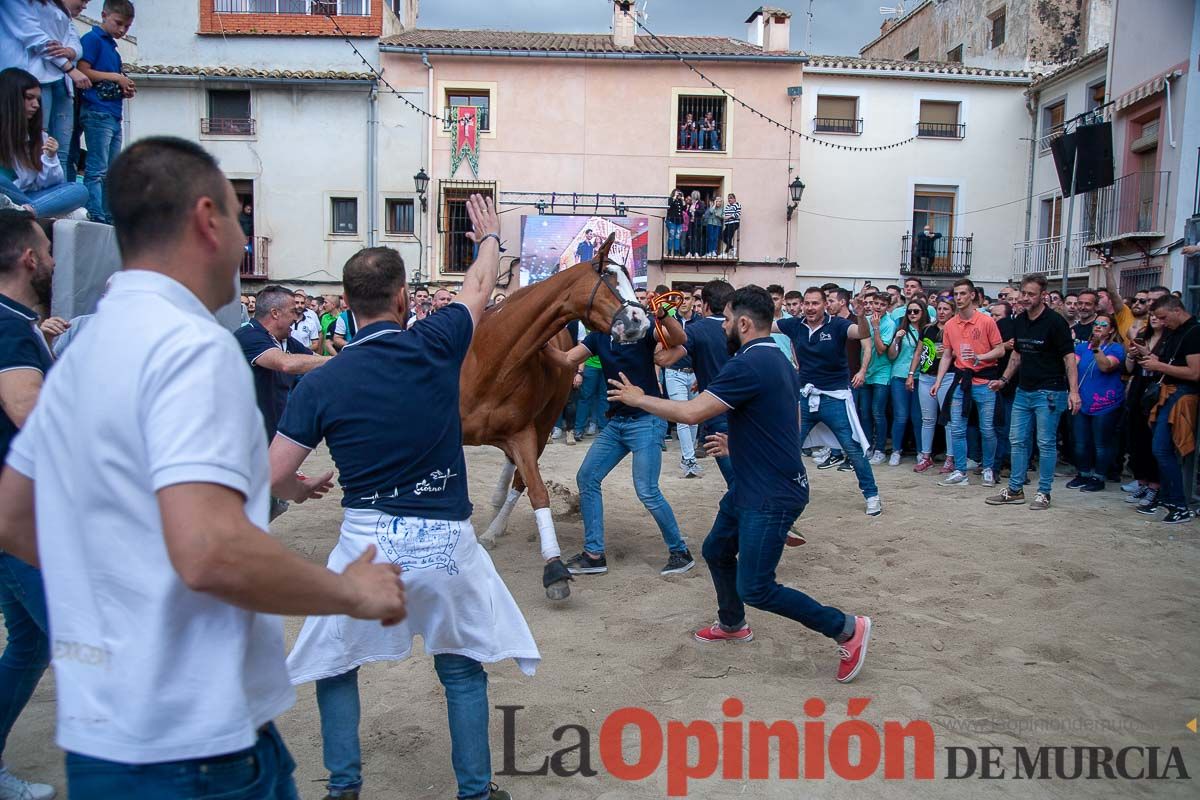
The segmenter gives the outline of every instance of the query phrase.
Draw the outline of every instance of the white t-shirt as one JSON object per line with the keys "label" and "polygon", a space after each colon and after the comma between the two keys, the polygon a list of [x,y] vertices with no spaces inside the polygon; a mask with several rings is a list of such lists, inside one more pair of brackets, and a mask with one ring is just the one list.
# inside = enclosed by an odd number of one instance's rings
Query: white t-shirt
{"label": "white t-shirt", "polygon": [[292,336],[298,340],[307,347],[311,347],[313,342],[318,340],[321,334],[320,322],[315,312],[310,309],[306,309],[302,318],[292,325]]}
{"label": "white t-shirt", "polygon": [[35,482],[38,548],[46,589],[58,699],[57,744],[67,751],[121,763],[148,763],[198,758],[237,751],[254,745],[258,729],[295,702],[286,669],[282,620],[250,612],[188,588],[169,561],[155,492],[170,485],[193,482],[221,484],[245,495],[248,519],[265,531],[268,523],[269,477],[262,418],[256,406],[251,373],[235,341],[186,287],[163,275],[140,270],[117,273],[88,328],[49,375],[33,412],[12,446],[7,463]]}

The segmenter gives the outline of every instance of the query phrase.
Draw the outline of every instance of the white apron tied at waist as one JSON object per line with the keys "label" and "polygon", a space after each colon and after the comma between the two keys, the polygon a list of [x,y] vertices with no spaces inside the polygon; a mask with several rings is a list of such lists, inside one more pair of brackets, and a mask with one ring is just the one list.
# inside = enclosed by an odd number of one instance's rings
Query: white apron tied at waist
{"label": "white apron tied at waist", "polygon": [[513,658],[523,673],[533,676],[541,656],[522,613],[496,570],[488,552],[479,545],[471,521],[434,520],[416,517],[396,517],[375,511],[346,508],[340,537],[326,564],[331,571],[340,573],[373,543],[377,548],[375,562],[392,562],[402,566],[408,613],[405,621],[386,628],[377,621],[359,620],[344,616],[308,617],[286,662],[293,685],[339,675],[370,661],[406,659],[411,653],[413,636],[421,635],[427,654],[455,653],[486,664]]}
{"label": "white apron tied at waist", "polygon": [[[861,446],[865,454],[870,448],[869,439],[861,426],[851,390],[847,389],[837,390],[820,390],[810,383],[801,388],[800,393],[802,397],[807,399],[808,413],[816,413],[824,397],[844,402],[854,441]],[[831,430],[822,422],[812,428],[808,437],[802,444],[803,448],[828,447],[841,450],[841,446]]]}

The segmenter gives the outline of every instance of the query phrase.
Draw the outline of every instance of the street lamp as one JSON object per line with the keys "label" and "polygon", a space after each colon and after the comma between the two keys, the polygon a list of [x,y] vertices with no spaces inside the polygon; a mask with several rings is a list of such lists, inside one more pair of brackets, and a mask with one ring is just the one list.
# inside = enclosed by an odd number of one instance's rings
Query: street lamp
{"label": "street lamp", "polygon": [[414,177],[416,191],[419,197],[421,206],[423,212],[427,211],[427,203],[426,194],[429,181],[429,177],[422,167]]}
{"label": "street lamp", "polygon": [[791,202],[788,206],[787,213],[787,219],[790,221],[801,200],[806,185],[797,177],[788,185]]}

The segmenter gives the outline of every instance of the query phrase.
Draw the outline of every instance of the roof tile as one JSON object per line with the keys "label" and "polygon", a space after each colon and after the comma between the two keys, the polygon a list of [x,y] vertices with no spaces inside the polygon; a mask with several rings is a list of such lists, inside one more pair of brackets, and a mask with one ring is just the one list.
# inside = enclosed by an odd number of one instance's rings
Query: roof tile
{"label": "roof tile", "polygon": [[304,80],[371,80],[375,77],[369,72],[330,71],[314,70],[271,70],[242,67],[201,67],[193,66],[128,63],[124,66],[126,72],[133,75],[158,75],[197,76],[219,78],[262,78]]}
{"label": "roof tile", "polygon": [[488,30],[416,29],[380,39],[380,45],[432,49],[451,49],[614,53],[659,53],[671,51],[686,55],[763,55],[795,58],[804,54],[797,52],[764,52],[762,47],[730,37],[706,36],[656,36],[657,40],[648,36],[636,36],[633,48],[618,47],[608,33],[558,33]]}

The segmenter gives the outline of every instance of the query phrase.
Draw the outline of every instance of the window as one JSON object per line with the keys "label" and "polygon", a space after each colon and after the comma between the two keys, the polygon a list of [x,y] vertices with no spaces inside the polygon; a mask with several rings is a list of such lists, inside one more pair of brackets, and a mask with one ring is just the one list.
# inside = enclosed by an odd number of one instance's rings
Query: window
{"label": "window", "polygon": [[817,113],[814,119],[814,131],[850,134],[862,134],[862,120],[858,118],[858,97],[819,95],[817,99]]}
{"label": "window", "polygon": [[1106,82],[1102,80],[1088,88],[1088,111],[1094,111],[1105,103],[1106,88]]}
{"label": "window", "polygon": [[247,90],[208,90],[207,95],[207,116],[201,121],[201,133],[209,135],[252,135],[256,132],[251,110],[251,92]]}
{"label": "window", "polygon": [[954,219],[956,191],[952,186],[942,190],[920,189],[914,190],[913,215],[913,234],[918,235],[927,224],[934,232],[942,235],[927,247],[917,248],[914,242],[914,256],[913,269],[922,272],[950,272],[952,267]]}
{"label": "window", "polygon": [[996,48],[1000,46],[1005,42],[1006,26],[1006,12],[1004,8],[989,16],[991,25],[990,34],[990,40],[989,44],[990,48]]}
{"label": "window", "polygon": [[1057,196],[1052,198],[1046,198],[1041,201],[1041,209],[1039,223],[1040,238],[1058,237],[1062,231],[1062,196]]}
{"label": "window", "polygon": [[443,125],[445,130],[450,130],[450,120],[457,118],[455,108],[462,106],[472,106],[476,108],[480,133],[491,131],[490,120],[490,93],[482,90],[446,90],[445,112],[447,121]]}
{"label": "window", "polygon": [[948,52],[946,60],[951,63],[962,63],[963,59],[963,45],[960,44]]}
{"label": "window", "polygon": [[358,233],[357,198],[343,198],[333,197],[331,201],[331,233],[338,235],[354,235]]}
{"label": "window", "polygon": [[696,95],[680,95],[676,112],[676,151],[715,151],[724,152],[726,148],[727,118],[726,99],[722,96]]}
{"label": "window", "polygon": [[965,134],[965,125],[959,122],[960,103],[956,102],[921,100],[918,127],[918,136],[937,138],[963,138]]}
{"label": "window", "polygon": [[1039,143],[1042,150],[1048,150],[1052,140],[1063,133],[1065,113],[1065,99],[1042,108],[1042,135]]}
{"label": "window", "polygon": [[466,272],[474,260],[475,246],[466,234],[472,230],[466,207],[469,196],[476,193],[488,197],[495,197],[495,184],[488,182],[458,181],[441,181],[438,226],[438,230],[442,237],[442,272],[457,273]]}
{"label": "window", "polygon": [[388,199],[385,204],[385,233],[392,235],[412,235],[415,231],[415,208],[413,199]]}
{"label": "window", "polygon": [[919,47],[910,52],[904,56],[904,60],[911,61],[916,61],[920,60]]}

